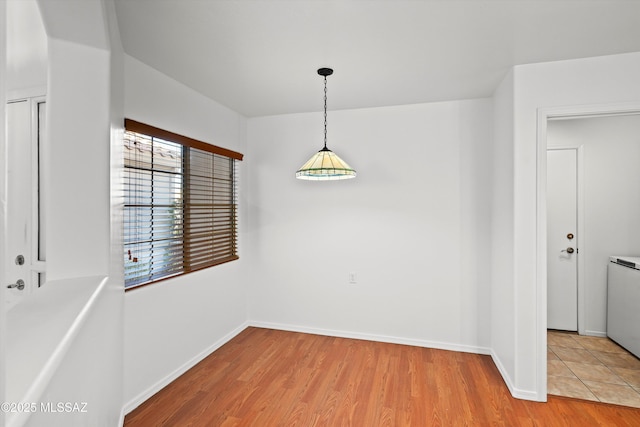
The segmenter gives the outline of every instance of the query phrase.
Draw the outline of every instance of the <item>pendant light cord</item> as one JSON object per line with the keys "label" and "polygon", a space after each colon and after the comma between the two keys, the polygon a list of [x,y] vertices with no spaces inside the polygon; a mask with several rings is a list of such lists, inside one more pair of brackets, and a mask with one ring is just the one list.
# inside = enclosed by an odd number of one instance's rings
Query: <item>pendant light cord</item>
{"label": "pendant light cord", "polygon": [[327,147],[327,77],[325,74],[324,79],[324,148],[326,151]]}

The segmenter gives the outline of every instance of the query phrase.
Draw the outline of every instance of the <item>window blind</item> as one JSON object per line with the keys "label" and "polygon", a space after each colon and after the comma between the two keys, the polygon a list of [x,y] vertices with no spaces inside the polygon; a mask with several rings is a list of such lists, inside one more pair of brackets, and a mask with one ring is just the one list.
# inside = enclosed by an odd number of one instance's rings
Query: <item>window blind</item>
{"label": "window blind", "polygon": [[237,259],[237,190],[236,161],[242,160],[242,154],[169,132],[127,119],[125,123],[124,148],[124,246],[125,288],[136,287],[162,279],[198,270]]}

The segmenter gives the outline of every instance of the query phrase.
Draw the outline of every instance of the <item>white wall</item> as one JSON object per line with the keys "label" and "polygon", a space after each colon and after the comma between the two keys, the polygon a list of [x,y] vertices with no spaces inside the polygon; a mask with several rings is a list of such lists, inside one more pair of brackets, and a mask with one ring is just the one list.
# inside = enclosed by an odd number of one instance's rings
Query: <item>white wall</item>
{"label": "white wall", "polygon": [[610,255],[640,256],[640,228],[637,224],[640,213],[640,192],[635,188],[640,181],[640,115],[604,117],[549,121],[547,131],[547,147],[575,147],[584,146],[584,162],[581,166],[584,171],[584,202],[585,234],[578,237],[579,261],[584,264],[585,316],[586,334],[606,335],[607,269]]}
{"label": "white wall", "polygon": [[[323,125],[322,113],[294,114],[248,119],[249,154],[247,164],[249,179],[249,205],[250,321],[258,325],[470,351],[487,352],[489,344],[490,283],[491,135],[491,101],[483,99],[369,109],[330,111],[328,118],[328,146],[359,172],[357,178],[348,181],[316,182],[295,180],[295,171],[322,145]],[[357,273],[357,284],[348,284],[349,272]]]}
{"label": "white wall", "polygon": [[515,298],[513,282],[514,219],[513,210],[514,197],[513,178],[514,174],[513,154],[514,79],[513,72],[509,71],[495,92],[493,99],[493,154],[491,244],[492,253],[491,264],[491,346],[493,358],[512,394],[521,396],[514,383],[515,373],[515,349],[514,304]]}
{"label": "white wall", "polygon": [[107,51],[64,40],[49,39],[50,71],[47,101],[47,146],[44,154],[48,176],[45,182],[45,200],[47,215],[47,280],[54,280],[70,277],[78,277],[109,274],[110,244],[110,119],[110,57]]}
{"label": "white wall", "polygon": [[[248,245],[245,238],[247,208],[244,182],[247,168],[240,162],[240,175],[239,260],[130,291],[125,294],[125,374],[124,395],[125,411],[130,411],[191,366],[246,327],[246,277]],[[131,57],[125,55],[125,117],[246,154],[245,118],[162,74]]]}
{"label": "white wall", "polygon": [[[547,241],[544,237],[537,234],[537,115],[540,108],[561,107],[565,108],[596,104],[627,103],[640,101],[640,53],[627,54],[520,66],[514,67],[514,106],[513,110],[514,138],[514,201],[513,205],[514,221],[514,264],[501,267],[506,271],[513,268],[514,281],[515,371],[511,379],[517,389],[529,394],[531,399],[546,400],[546,360],[545,351],[546,337],[546,289],[545,274],[540,270],[538,241]],[[495,121],[511,120],[511,117],[496,116]]]}
{"label": "white wall", "polygon": [[47,38],[36,0],[9,0],[4,2],[10,19],[7,20],[6,78],[8,91],[25,90],[45,87],[47,78]]}
{"label": "white wall", "polygon": [[[96,40],[90,33],[97,32],[101,40],[107,33],[109,16],[101,0],[79,2],[61,1],[39,3],[48,38],[47,111],[46,141],[48,145],[44,157],[45,167],[47,227],[48,279],[60,279],[60,283],[69,284],[72,277],[110,274],[110,116],[115,109],[110,102],[119,89],[113,85],[111,64],[118,51],[111,51],[107,41],[98,46],[84,44],[85,37]],[[36,414],[29,425],[115,425],[119,420],[122,403],[122,282],[109,281],[89,317],[89,321],[80,327],[75,340],[68,340],[64,358],[57,369],[49,364],[35,367],[38,379],[30,387],[36,386],[43,391],[42,397],[54,401],[67,401],[86,396],[93,408],[90,414]],[[52,299],[44,298],[42,302],[54,311],[45,317],[43,326],[26,338],[37,343],[57,338],[46,335],[48,323],[56,323],[59,316],[70,316],[70,311],[83,308],[73,306],[72,294],[67,299],[57,286],[44,284],[47,292],[33,295],[53,295]],[[87,14],[96,18],[94,24],[78,32],[75,22],[84,22]],[[76,28],[72,38],[56,28]],[[11,331],[22,329],[23,322],[15,321]],[[38,314],[35,310],[27,314],[31,320]],[[68,295],[74,286],[65,286]],[[46,359],[55,355],[38,354]],[[100,339],[100,345],[95,345],[95,339]]]}

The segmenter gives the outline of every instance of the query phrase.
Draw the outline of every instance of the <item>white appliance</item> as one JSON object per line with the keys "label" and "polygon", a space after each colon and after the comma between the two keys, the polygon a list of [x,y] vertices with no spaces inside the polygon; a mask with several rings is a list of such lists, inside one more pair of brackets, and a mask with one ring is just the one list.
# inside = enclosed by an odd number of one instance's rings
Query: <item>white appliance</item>
{"label": "white appliance", "polygon": [[632,353],[637,357],[640,357],[640,257],[616,256],[611,256],[608,268],[607,315],[607,336]]}

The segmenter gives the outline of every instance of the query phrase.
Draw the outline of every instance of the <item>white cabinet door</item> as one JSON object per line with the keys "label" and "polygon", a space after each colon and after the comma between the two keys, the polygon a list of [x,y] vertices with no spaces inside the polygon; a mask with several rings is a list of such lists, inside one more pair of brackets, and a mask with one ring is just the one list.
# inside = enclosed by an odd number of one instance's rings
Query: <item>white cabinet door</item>
{"label": "white cabinet door", "polygon": [[39,164],[44,123],[44,98],[28,98],[21,100],[9,102],[6,106],[7,146],[7,214],[6,259],[1,262],[5,263],[7,283],[3,283],[2,290],[6,295],[5,302],[9,309],[40,285],[44,276],[45,265],[43,237],[44,233],[44,215],[40,209],[43,194],[40,183]]}
{"label": "white cabinet door", "polygon": [[[9,307],[13,306],[27,293],[31,291],[31,276],[28,268],[31,252],[31,128],[31,110],[29,100],[8,103],[6,108],[7,120],[7,153],[8,157],[7,174],[7,237],[6,254],[8,259],[5,260],[7,277],[11,284],[16,284],[21,279],[24,284],[23,290],[17,287],[6,289],[6,302]],[[17,264],[16,259],[19,255],[25,259],[22,265]]]}

